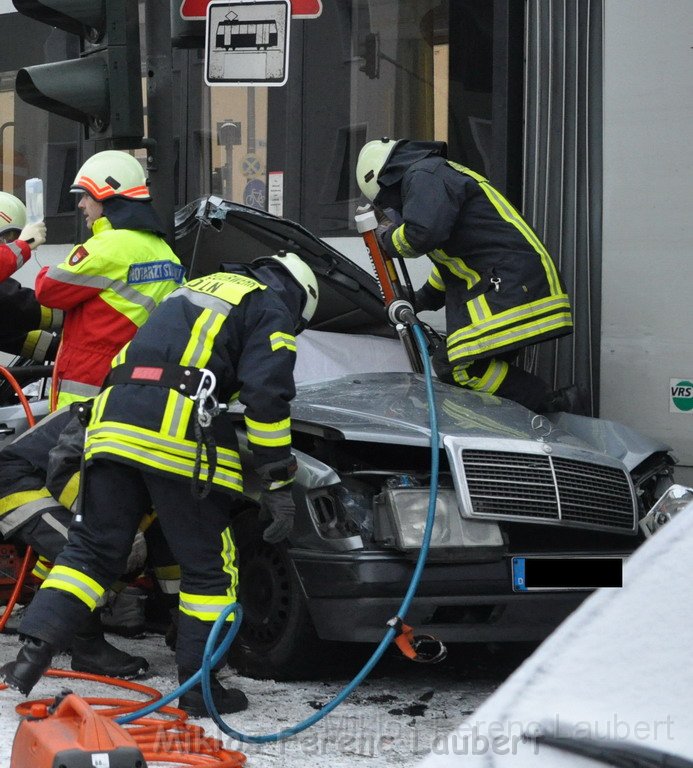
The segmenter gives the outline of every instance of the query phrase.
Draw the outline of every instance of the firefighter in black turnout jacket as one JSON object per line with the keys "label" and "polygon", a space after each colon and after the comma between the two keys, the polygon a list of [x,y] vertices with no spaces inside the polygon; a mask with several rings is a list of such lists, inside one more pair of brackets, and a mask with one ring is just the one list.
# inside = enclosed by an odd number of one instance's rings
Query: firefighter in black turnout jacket
{"label": "firefighter in black turnout jacket", "polygon": [[[294,507],[290,491],[296,464],[291,452],[290,403],[296,393],[293,377],[297,334],[311,318],[317,303],[317,283],[313,272],[293,253],[257,259],[250,266],[234,265],[232,271],[195,279],[170,294],[113,362],[113,368],[93,406],[84,449],[87,463],[83,522],[72,526],[69,542],[28,609],[19,629],[25,640],[16,660],[5,665],[1,672],[9,686],[28,694],[48,666],[54,653],[69,643],[75,626],[91,611],[105,590],[121,572],[141,516],[153,506],[181,573],[178,637],[175,654],[181,682],[200,669],[205,644],[213,623],[236,598],[237,572],[231,527],[231,506],[240,504],[243,485],[237,440],[230,414],[222,413],[208,422],[209,391],[215,376],[219,403],[237,399],[245,407],[244,418],[255,470],[263,483],[260,507],[272,521],[263,534],[271,544],[283,540],[292,530]],[[244,693],[212,680],[213,696],[220,712],[240,711],[248,705]],[[200,685],[180,697],[179,706],[193,715],[206,713]]]}
{"label": "firefighter in black turnout jacket", "polygon": [[[64,408],[46,417],[0,450],[0,538],[29,546],[44,560],[37,569],[44,578],[45,561],[54,562],[67,543],[69,528],[77,502],[84,429],[68,409]],[[112,645],[105,639],[100,620],[100,605],[86,617],[71,643],[71,667],[76,671],[119,677],[134,677],[149,668],[146,659],[128,654]]]}
{"label": "firefighter in black turnout jacket", "polygon": [[38,363],[55,359],[60,339],[52,332],[61,330],[63,319],[62,311],[49,309],[40,305],[32,289],[22,287],[20,283],[9,276],[22,266],[38,246],[45,242],[46,228],[44,222],[26,223],[26,207],[17,197],[0,191],[0,351],[29,358]]}
{"label": "firefighter in black turnout jacket", "polygon": [[381,211],[391,209],[402,219],[383,223],[378,232],[380,241],[390,256],[410,258],[426,255],[434,262],[427,284],[415,294],[416,310],[446,308],[447,343],[439,347],[432,361],[438,377],[450,383],[512,399],[535,411],[559,410],[571,404],[561,391],[553,393],[545,382],[512,363],[519,348],[572,333],[571,305],[556,267],[541,241],[512,205],[479,173],[447,159],[445,142],[382,139],[368,142],[360,151],[356,171],[358,185],[365,196]]}

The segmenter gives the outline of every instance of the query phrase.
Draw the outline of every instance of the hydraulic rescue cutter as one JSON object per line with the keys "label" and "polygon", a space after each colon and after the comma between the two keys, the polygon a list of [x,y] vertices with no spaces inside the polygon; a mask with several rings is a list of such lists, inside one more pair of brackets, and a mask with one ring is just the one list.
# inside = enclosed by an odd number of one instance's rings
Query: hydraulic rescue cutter
{"label": "hydraulic rescue cutter", "polygon": [[10,768],[146,768],[147,764],[133,737],[113,720],[98,713],[83,699],[69,691],[64,691],[52,704],[36,703],[32,705],[30,713],[23,718],[15,735],[12,751]]}
{"label": "hydraulic rescue cutter", "polygon": [[378,222],[375,210],[371,204],[357,208],[355,219],[357,230],[362,236],[375,272],[383,301],[388,314],[388,319],[395,329],[405,349],[414,373],[422,373],[424,369],[411,329],[414,324],[419,324],[411,303],[407,298],[394,263],[381,247],[376,233]]}

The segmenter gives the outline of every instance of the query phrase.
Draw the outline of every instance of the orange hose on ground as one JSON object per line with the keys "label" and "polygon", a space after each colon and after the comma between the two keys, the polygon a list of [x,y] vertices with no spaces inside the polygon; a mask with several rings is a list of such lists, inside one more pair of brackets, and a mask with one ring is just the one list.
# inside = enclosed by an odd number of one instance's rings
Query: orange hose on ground
{"label": "orange hose on ground", "polygon": [[[5,609],[0,620],[0,632],[4,631],[5,626],[20,595],[32,560],[33,554],[31,547],[27,547],[15,586]],[[17,395],[24,409],[29,426],[33,427],[36,422],[27,399],[15,377],[4,367],[0,365],[0,374],[5,377],[10,384]]]}
{"label": "orange hose on ground", "polygon": [[[168,719],[146,717],[137,719],[124,727],[133,738],[142,752],[144,759],[149,763],[170,763],[194,766],[213,766],[217,768],[242,768],[246,761],[246,755],[239,751],[226,749],[220,740],[205,735],[203,727],[187,723],[188,713],[174,707],[164,706],[157,711]],[[113,718],[140,709],[161,699],[162,695],[158,690],[138,682],[85,673],[54,669],[49,669],[44,675],[51,677],[92,681],[127,689],[149,696],[147,701],[134,701],[125,699],[94,697],[82,697],[90,706],[99,707],[99,715]],[[52,705],[54,698],[22,702],[14,710],[21,716],[27,716],[34,705],[41,704]],[[8,687],[0,683],[0,691]]]}

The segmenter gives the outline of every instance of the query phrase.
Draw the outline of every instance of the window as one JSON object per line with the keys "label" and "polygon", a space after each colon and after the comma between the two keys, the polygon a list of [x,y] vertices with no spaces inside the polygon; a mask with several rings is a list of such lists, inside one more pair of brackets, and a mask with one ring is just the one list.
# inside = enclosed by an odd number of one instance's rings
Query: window
{"label": "window", "polygon": [[[270,94],[269,160],[274,169],[285,171],[287,189],[296,189],[299,194],[287,196],[285,214],[324,236],[353,235],[353,217],[357,206],[363,202],[355,181],[355,164],[363,143],[382,136],[448,141],[449,119],[450,5],[448,0],[340,0],[323,4],[323,16],[303,24],[301,60],[291,59],[289,83],[283,93]],[[272,118],[273,107],[286,114],[286,126],[277,126]],[[276,152],[284,139],[284,156]]]}
{"label": "window", "polygon": [[223,87],[212,87],[210,102],[210,130],[209,134],[212,170],[211,191],[227,199],[266,211],[267,203],[266,176],[267,162],[267,88]]}

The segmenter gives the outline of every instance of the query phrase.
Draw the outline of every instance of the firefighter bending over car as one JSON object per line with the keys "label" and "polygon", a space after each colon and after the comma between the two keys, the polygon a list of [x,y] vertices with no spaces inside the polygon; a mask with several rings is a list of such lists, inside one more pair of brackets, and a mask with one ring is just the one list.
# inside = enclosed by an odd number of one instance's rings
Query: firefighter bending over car
{"label": "firefighter bending over car", "polygon": [[[243,483],[238,443],[231,416],[217,405],[237,400],[245,407],[244,418],[255,471],[262,482],[261,510],[272,521],[263,534],[266,541],[276,544],[291,533],[295,508],[290,491],[297,465],[291,452],[290,403],[294,396],[295,337],[312,318],[318,299],[318,284],[311,269],[292,252],[264,258],[189,282],[163,301],[115,361],[102,391],[94,400],[85,443],[86,462],[83,521],[72,525],[69,542],[30,605],[18,629],[24,641],[16,660],[5,665],[0,672],[9,686],[28,694],[50,664],[54,653],[70,644],[75,628],[82,623],[123,569],[141,516],[154,507],[172,552],[181,569],[178,639],[175,652],[180,682],[186,680],[200,668],[207,639],[214,621],[235,601],[238,576],[231,528],[232,512],[241,508]],[[243,691],[223,687],[213,675],[211,692],[220,713],[239,711],[248,707]],[[200,684],[179,698],[179,707],[194,715],[206,714]]]}
{"label": "firefighter bending over car", "polygon": [[108,150],[94,155],[83,164],[69,190],[82,196],[78,204],[93,235],[84,243],[75,247],[60,265],[43,268],[37,276],[35,286],[37,299],[46,306],[66,311],[61,345],[55,363],[54,384],[58,407],[97,395],[109,369],[111,360],[147,320],[151,312],[161,300],[184,281],[184,268],[163,237],[163,228],[153,208],[143,169],[138,160],[127,152]]}
{"label": "firefighter bending over car", "polygon": [[[415,294],[415,310],[446,308],[447,340],[436,349],[431,362],[439,378],[449,383],[511,399],[534,411],[576,410],[580,406],[575,386],[553,391],[543,380],[513,364],[518,349],[573,332],[569,298],[556,267],[537,235],[508,201],[481,174],[448,159],[445,142],[381,139],[366,143],[358,156],[356,172],[359,189],[379,210],[382,220],[376,234],[390,256],[412,258],[427,255],[435,263],[427,284]],[[394,222],[382,214],[389,208]]]}
{"label": "firefighter bending over car", "polygon": [[0,192],[0,351],[29,358],[37,362],[54,360],[60,338],[54,333],[62,328],[63,312],[40,306],[33,290],[21,286],[19,282],[9,277],[31,257],[31,252],[44,243],[46,238],[46,228],[43,221],[26,225],[26,208],[19,199],[8,193]]}

